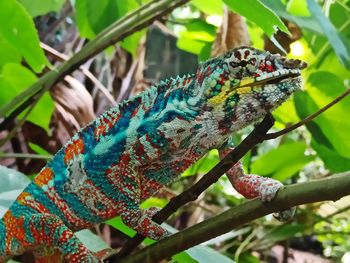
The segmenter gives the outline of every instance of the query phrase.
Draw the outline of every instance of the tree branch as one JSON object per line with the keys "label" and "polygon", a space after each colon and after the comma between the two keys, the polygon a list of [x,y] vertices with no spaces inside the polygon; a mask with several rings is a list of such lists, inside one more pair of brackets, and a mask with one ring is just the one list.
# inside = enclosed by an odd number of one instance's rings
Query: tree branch
{"label": "tree branch", "polygon": [[184,250],[216,237],[229,231],[240,225],[244,224],[268,214],[286,209],[291,207],[309,203],[331,200],[335,201],[347,195],[350,195],[350,172],[336,175],[324,179],[311,181],[287,186],[278,192],[277,196],[270,202],[263,202],[257,199],[251,200],[228,210],[219,215],[214,217],[181,231],[142,250],[136,254],[127,257],[117,262],[129,263],[140,262],[146,263],[158,262]]}

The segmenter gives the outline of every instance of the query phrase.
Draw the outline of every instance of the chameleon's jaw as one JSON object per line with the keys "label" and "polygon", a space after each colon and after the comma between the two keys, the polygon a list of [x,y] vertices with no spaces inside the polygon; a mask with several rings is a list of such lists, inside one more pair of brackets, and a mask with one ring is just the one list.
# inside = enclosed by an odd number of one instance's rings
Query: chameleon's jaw
{"label": "chameleon's jaw", "polygon": [[238,91],[241,89],[247,89],[247,87],[262,86],[262,87],[266,85],[275,85],[282,82],[287,81],[293,81],[293,79],[297,79],[300,78],[300,69],[281,69],[276,71],[264,74],[263,76],[254,77],[250,77],[242,79],[239,85],[239,86],[232,88],[237,90]]}

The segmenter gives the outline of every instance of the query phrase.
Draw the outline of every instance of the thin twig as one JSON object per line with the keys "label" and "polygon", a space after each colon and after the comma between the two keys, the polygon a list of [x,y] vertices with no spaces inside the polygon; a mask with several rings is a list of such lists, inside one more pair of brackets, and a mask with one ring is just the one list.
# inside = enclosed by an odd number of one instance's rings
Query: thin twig
{"label": "thin twig", "polygon": [[[107,98],[112,105],[116,105],[116,102],[113,97],[105,86],[84,66],[80,66],[79,68],[85,76],[91,80],[95,85],[98,90]],[[52,56],[56,59],[60,61],[66,61],[70,58],[66,55],[45,44],[41,42],[40,45],[44,50],[46,52]]]}
{"label": "thin twig", "polygon": [[52,159],[52,155],[41,155],[37,154],[21,153],[0,153],[0,159],[11,158],[15,158],[32,159],[37,159],[50,160]]}
{"label": "thin twig", "polygon": [[347,89],[346,91],[331,102],[322,108],[318,111],[310,115],[301,121],[293,125],[282,130],[277,132],[271,133],[266,134],[265,139],[266,140],[274,139],[289,132],[298,128],[314,119],[327,110],[336,104],[350,94],[350,89]]}

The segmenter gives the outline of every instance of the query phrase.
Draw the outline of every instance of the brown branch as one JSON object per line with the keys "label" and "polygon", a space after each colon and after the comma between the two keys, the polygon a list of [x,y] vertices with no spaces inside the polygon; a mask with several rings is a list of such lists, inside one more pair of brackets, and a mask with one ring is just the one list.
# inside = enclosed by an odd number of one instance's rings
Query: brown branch
{"label": "brown branch", "polygon": [[298,128],[314,119],[327,110],[336,104],[350,94],[350,89],[347,89],[346,91],[331,102],[316,112],[310,115],[299,122],[293,125],[282,130],[277,132],[271,133],[266,134],[265,139],[266,140],[274,139],[289,132]]}
{"label": "brown branch", "polygon": [[350,172],[336,175],[324,179],[316,180],[287,186],[279,192],[275,198],[270,202],[263,202],[258,199],[251,200],[228,210],[220,214],[177,233],[148,247],[145,248],[135,255],[131,255],[119,261],[125,263],[136,263],[140,262],[147,263],[159,262],[163,259],[168,258],[175,254],[230,231],[238,226],[245,224],[268,214],[284,210],[291,207],[303,204],[330,200],[334,201],[350,194]]}
{"label": "brown branch", "polygon": [[[221,177],[227,170],[231,168],[233,164],[237,162],[252,148],[257,144],[263,141],[268,130],[273,126],[274,122],[272,117],[269,113],[258,126],[231,152],[218,164],[205,175],[195,184],[179,195],[171,199],[169,203],[151,219],[158,223],[164,222],[167,218],[181,207],[187,203],[196,200],[198,196]],[[110,259],[115,260],[120,259],[131,253],[145,238],[137,233],[132,239],[128,240],[119,253]]]}

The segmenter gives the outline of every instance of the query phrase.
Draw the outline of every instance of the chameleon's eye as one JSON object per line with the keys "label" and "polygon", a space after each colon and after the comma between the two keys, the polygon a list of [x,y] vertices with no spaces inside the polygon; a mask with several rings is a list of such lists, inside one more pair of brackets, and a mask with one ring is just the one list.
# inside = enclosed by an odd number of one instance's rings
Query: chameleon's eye
{"label": "chameleon's eye", "polygon": [[242,67],[245,67],[246,66],[248,62],[245,60],[241,60],[243,61],[240,61],[239,65]]}

